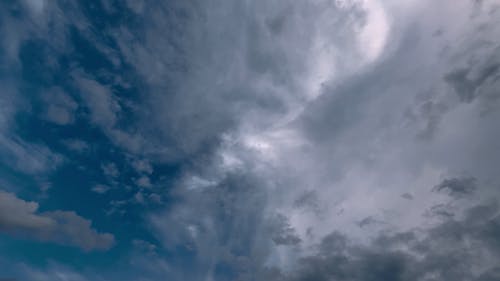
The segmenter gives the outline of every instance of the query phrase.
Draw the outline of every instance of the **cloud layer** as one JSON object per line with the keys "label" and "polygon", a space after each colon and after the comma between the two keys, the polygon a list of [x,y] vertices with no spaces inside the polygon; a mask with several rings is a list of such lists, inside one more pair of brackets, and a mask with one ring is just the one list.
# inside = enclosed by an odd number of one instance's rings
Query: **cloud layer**
{"label": "cloud layer", "polygon": [[[5,34],[0,53],[0,182],[8,191],[0,191],[0,230],[11,236],[73,246],[87,251],[102,250],[102,260],[114,260],[113,267],[88,261],[70,265],[61,257],[44,254],[45,267],[0,259],[0,265],[12,264],[12,274],[32,280],[280,280],[284,281],[357,280],[369,281],[452,280],[490,281],[500,279],[499,198],[500,121],[500,7],[498,1],[402,1],[388,0],[208,1],[96,1],[90,4],[59,1],[25,1],[0,5],[0,29]],[[113,229],[113,235],[93,230],[91,221]],[[59,210],[71,206],[75,211],[38,211],[44,209]],[[14,194],[27,194],[26,201]],[[89,213],[89,220],[76,215]]]}

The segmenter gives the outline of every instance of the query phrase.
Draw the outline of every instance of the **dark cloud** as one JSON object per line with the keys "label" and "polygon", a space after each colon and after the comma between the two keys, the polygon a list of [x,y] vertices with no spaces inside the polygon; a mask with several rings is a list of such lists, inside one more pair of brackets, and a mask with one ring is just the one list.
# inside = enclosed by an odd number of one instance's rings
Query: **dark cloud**
{"label": "dark cloud", "polygon": [[380,221],[371,216],[364,218],[356,224],[361,228],[372,225],[377,224],[384,223]]}
{"label": "dark cloud", "polygon": [[272,238],[271,238],[276,245],[296,245],[300,243],[301,239],[295,234],[294,230],[290,225],[286,216],[278,214],[271,224],[271,229],[272,227],[271,234]]}
{"label": "dark cloud", "polygon": [[409,193],[405,193],[400,196],[403,198],[409,200],[413,200],[414,196]]}
{"label": "dark cloud", "polygon": [[450,210],[450,206],[449,206],[445,204],[438,204],[433,206],[427,210],[426,211],[424,215],[428,217],[439,217],[447,219],[452,217],[456,214]]}
{"label": "dark cloud", "polygon": [[492,281],[499,280],[500,278],[500,267],[496,267],[486,272],[481,274],[477,280],[480,281]]}
{"label": "dark cloud", "polygon": [[453,178],[444,180],[433,188],[433,191],[445,193],[452,197],[456,199],[466,197],[473,195],[477,188],[476,184],[477,180],[472,177],[465,177],[461,178]]}
{"label": "dark cloud", "polygon": [[[274,280],[314,281],[321,280],[403,281],[420,280],[496,280],[499,272],[496,266],[500,259],[500,247],[498,247],[498,239],[493,238],[499,230],[498,217],[498,206],[495,202],[478,205],[467,210],[465,217],[461,221],[449,217],[442,223],[429,229],[420,229],[407,232],[380,235],[368,245],[360,245],[352,242],[345,235],[338,233],[333,233],[325,237],[318,246],[317,254],[305,257],[300,260],[297,268],[288,273],[275,274]],[[471,267],[477,267],[478,271],[472,272]]]}
{"label": "dark cloud", "polygon": [[500,78],[500,74],[498,70],[500,69],[500,63],[496,62],[490,62],[486,65],[482,65],[477,69],[474,70],[477,73],[470,73],[473,71],[471,68],[467,69],[461,69],[453,71],[445,76],[445,80],[452,85],[455,91],[464,102],[471,102],[477,97],[482,94],[489,94],[482,91],[484,88],[489,86],[483,84],[487,83],[492,84],[497,82]]}
{"label": "dark cloud", "polygon": [[321,205],[320,201],[316,192],[309,190],[311,191],[306,191],[297,198],[294,202],[294,206],[297,208],[302,209],[306,211],[311,211],[317,215],[321,215],[323,208]]}

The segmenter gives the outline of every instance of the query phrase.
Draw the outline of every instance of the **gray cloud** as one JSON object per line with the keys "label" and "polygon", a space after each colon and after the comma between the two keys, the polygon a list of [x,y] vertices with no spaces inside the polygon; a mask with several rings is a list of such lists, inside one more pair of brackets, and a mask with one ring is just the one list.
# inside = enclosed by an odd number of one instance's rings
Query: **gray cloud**
{"label": "gray cloud", "polygon": [[1,154],[0,158],[3,162],[20,171],[29,174],[43,174],[53,170],[64,161],[64,157],[58,153],[54,152],[44,145],[27,142],[17,137],[12,137],[8,135],[0,135]]}
{"label": "gray cloud", "polygon": [[[214,2],[200,3],[174,2],[164,6],[146,2],[139,6],[142,13],[148,14],[142,33],[124,28],[113,31],[114,37],[126,59],[148,83],[148,91],[143,92],[144,108],[140,110],[141,132],[154,131],[160,134],[143,136],[153,143],[159,143],[166,158],[174,159],[206,153],[220,146],[223,135],[239,130],[243,122],[257,129],[270,124],[307,96],[307,69],[313,67],[308,59],[321,60],[315,57],[314,48],[323,48],[322,44],[333,44],[331,56],[323,59],[335,63],[333,49],[344,49],[357,64],[360,53],[350,45],[356,44],[355,30],[362,27],[364,15],[361,8],[355,6],[349,9],[341,9],[336,5],[323,2],[312,4],[305,1],[284,5],[262,1],[250,4],[236,3],[224,3],[224,12],[218,12],[220,5]],[[323,43],[320,35],[327,31],[334,37]],[[174,37],[166,35],[165,30],[183,35]],[[317,14],[317,21],[307,20],[308,15]],[[189,16],[189,20],[172,11],[180,11]],[[293,50],[286,51],[289,45],[294,45]],[[339,67],[349,68],[347,63]],[[320,79],[316,76],[309,79]]]}
{"label": "gray cloud", "polygon": [[467,102],[471,102],[478,97],[492,101],[498,100],[498,92],[494,89],[498,89],[498,81],[500,78],[500,57],[498,57],[498,53],[500,50],[500,46],[495,47],[490,53],[482,54],[488,56],[479,60],[471,62],[467,68],[454,70],[445,76],[445,80],[453,87],[455,91],[462,101]]}
{"label": "gray cloud", "polygon": [[385,234],[380,235],[367,245],[360,245],[352,242],[345,235],[335,232],[325,237],[317,247],[319,251],[314,255],[304,257],[298,263],[298,268],[294,269],[287,273],[282,273],[270,280],[294,280],[298,281],[315,280],[388,280],[399,281],[422,280],[494,280],[498,275],[498,269],[497,265],[500,257],[500,250],[497,239],[493,238],[499,228],[498,222],[499,210],[496,203],[484,203],[467,210],[465,217],[461,220],[447,219],[443,223],[428,229],[415,230],[408,232]]}
{"label": "gray cloud", "polygon": [[[461,63],[473,56],[461,47],[476,45],[478,38],[469,35],[473,31],[464,28],[470,3],[463,3],[449,11],[445,4],[437,8],[429,3],[406,13],[387,8],[394,22],[382,55],[370,63],[362,64],[363,51],[356,51],[357,32],[369,18],[370,11],[355,7],[348,11],[323,5],[251,6],[262,14],[251,20],[244,17],[214,19],[214,25],[225,19],[229,22],[249,20],[247,29],[239,30],[240,25],[215,27],[203,25],[210,37],[196,36],[204,50],[185,48],[202,57],[190,56],[186,64],[200,67],[179,81],[198,81],[179,86],[186,99],[155,96],[160,101],[168,100],[167,104],[180,104],[179,111],[166,113],[160,119],[170,124],[192,123],[195,100],[204,102],[199,112],[218,108],[214,119],[193,123],[207,125],[197,131],[187,151],[199,146],[203,138],[224,135],[214,152],[220,156],[198,165],[211,166],[199,172],[211,179],[212,185],[197,188],[183,186],[191,191],[180,191],[182,203],[153,220],[168,248],[185,244],[202,256],[244,280],[251,280],[260,274],[262,280],[416,280],[467,279],[473,272],[463,273],[465,265],[457,269],[450,268],[461,257],[450,248],[441,249],[454,253],[447,257],[437,252],[425,252],[429,262],[420,261],[418,251],[432,243],[419,236],[434,237],[437,227],[431,231],[413,229],[434,223],[460,221],[460,211],[467,205],[448,207],[431,188],[443,179],[466,171],[481,180],[497,181],[497,174],[492,168],[498,157],[488,139],[497,133],[498,114],[479,118],[480,106],[458,98],[445,75],[457,68],[452,59],[462,52]],[[322,30],[313,23],[296,19],[313,15],[321,20],[321,8],[336,16],[341,33],[332,35],[333,42],[345,37],[345,46],[328,41],[323,44],[346,55],[333,67],[339,71],[305,90],[299,86],[308,84],[309,70],[302,60],[314,60],[314,54],[322,52],[307,44],[315,40],[313,34]],[[243,249],[269,247],[259,255],[235,254],[243,252],[236,241],[248,241],[248,234],[232,227],[235,220],[250,221],[254,228],[250,232],[259,237]],[[370,225],[375,224],[379,230],[396,232],[393,243],[403,248],[386,249],[357,242],[380,238]],[[454,197],[471,194],[477,183],[459,181],[439,184],[437,189]],[[320,239],[333,230],[342,231],[342,246],[331,252],[320,250],[329,248]],[[239,167],[247,170],[246,176],[232,174],[231,188],[222,188],[217,177]],[[256,116],[241,110],[235,118],[228,88],[239,94],[234,99],[260,114]],[[284,214],[287,218],[273,226],[279,230],[266,233],[262,226],[276,213]],[[452,14],[466,15],[458,22],[447,22],[432,9]],[[274,97],[278,103],[268,103],[275,112],[270,112],[261,98],[260,90]],[[218,232],[205,225],[224,214],[226,225],[217,225]],[[224,241],[227,236],[234,244],[219,243],[217,249],[207,247],[202,241]],[[249,206],[240,198],[264,200],[257,204],[263,211]],[[280,268],[265,267],[274,263],[287,268],[300,267],[296,272],[280,272]],[[248,84],[245,80],[269,84],[274,87],[262,89]],[[222,9],[236,15],[242,8],[235,4]],[[206,266],[199,269],[213,278],[223,280]],[[466,37],[464,45],[447,46],[447,42]],[[222,90],[210,83],[209,89],[203,88],[207,81],[221,81]],[[314,97],[300,97],[301,91],[318,91]],[[485,188],[478,193],[498,196],[498,192]],[[213,99],[197,98],[199,88]],[[312,256],[306,255],[315,244],[319,254]],[[281,46],[282,40],[299,51],[295,52]],[[215,40],[221,32],[233,41]],[[258,274],[250,274],[242,265],[257,269]],[[168,132],[174,131],[187,137],[190,133],[169,128]],[[251,43],[239,45],[242,37],[251,39]],[[488,35],[498,34],[498,30],[491,26]],[[432,36],[439,26],[443,31],[440,36]],[[217,118],[227,117],[230,121],[218,123]],[[252,192],[248,192],[248,176],[251,180]],[[218,161],[222,158],[231,164],[221,165]],[[257,217],[248,218],[247,212],[252,212]],[[458,241],[445,241],[462,247]],[[196,206],[205,211],[194,210],[189,206]],[[303,14],[296,9],[306,7]],[[206,71],[205,64],[214,67]],[[474,238],[478,243],[486,238]],[[474,236],[472,230],[466,236]]]}
{"label": "gray cloud", "polygon": [[409,200],[413,200],[413,196],[412,195],[408,193],[405,193],[400,196],[403,198]]}
{"label": "gray cloud", "polygon": [[271,229],[272,234],[271,234],[273,242],[277,245],[296,245],[300,243],[301,239],[294,233],[294,229],[289,224],[287,217],[281,214],[278,214],[271,224],[272,230]]}
{"label": "gray cloud", "polygon": [[[495,204],[466,207],[474,201],[445,204],[437,193],[446,193],[452,197],[498,197],[497,185],[483,189],[475,188],[484,182],[498,183],[498,113],[495,106],[498,94],[498,48],[494,38],[500,38],[495,18],[482,10],[488,0],[479,5],[464,0],[453,3],[423,1],[388,1],[365,1],[367,6],[341,1],[296,1],[290,4],[273,1],[232,2],[212,1],[126,2],[135,15],[140,16],[141,25],[119,25],[103,31],[119,46],[120,56],[101,41],[78,10],[68,6],[63,14],[55,1],[30,7],[31,18],[41,26],[37,29],[6,16],[9,26],[22,25],[18,33],[6,30],[10,59],[15,62],[17,47],[29,31],[46,36],[47,29],[54,30],[56,47],[65,45],[65,27],[71,20],[84,37],[116,66],[126,63],[138,74],[140,103],[132,105],[114,93],[114,83],[126,83],[120,75],[74,71],[72,85],[78,87],[88,121],[106,134],[114,143],[145,162],[132,162],[138,185],[148,186],[155,162],[182,162],[186,178],[168,192],[170,203],[164,210],[147,216],[155,236],[168,252],[191,258],[187,270],[183,260],[168,266],[160,259],[151,262],[136,260],[160,279],[168,275],[174,280],[493,280],[499,274],[493,263],[498,261],[498,220]],[[91,231],[89,222],[69,212],[36,213],[37,206],[19,199],[16,208],[26,210],[19,220],[3,222],[22,230],[59,227],[71,238],[59,240],[85,248],[105,248],[110,239]],[[72,106],[60,105],[46,116],[61,124],[69,122]],[[381,219],[383,235],[368,227]],[[136,202],[145,202],[144,194],[134,191]],[[387,34],[380,28],[385,20],[391,25]],[[452,178],[464,172],[478,178]],[[378,49],[373,35],[385,40]],[[113,169],[103,169],[108,176],[117,177]],[[102,82],[101,76],[112,76],[113,82]],[[130,108],[132,120],[121,120]],[[107,1],[104,10],[114,10],[113,4]],[[126,201],[112,201],[121,209]],[[86,234],[77,239],[76,232]],[[81,148],[81,143],[69,147]]]}
{"label": "gray cloud", "polygon": [[446,179],[432,189],[437,192],[445,192],[450,196],[454,198],[460,198],[472,195],[477,189],[476,185],[477,179],[471,177],[459,178]]}
{"label": "gray cloud", "polygon": [[14,194],[0,191],[0,231],[16,236],[78,247],[86,251],[97,250],[108,250],[114,243],[114,235],[107,233],[99,233],[91,227],[91,222],[79,216],[74,212],[62,211],[38,212],[38,203],[34,202],[25,201],[16,197]]}

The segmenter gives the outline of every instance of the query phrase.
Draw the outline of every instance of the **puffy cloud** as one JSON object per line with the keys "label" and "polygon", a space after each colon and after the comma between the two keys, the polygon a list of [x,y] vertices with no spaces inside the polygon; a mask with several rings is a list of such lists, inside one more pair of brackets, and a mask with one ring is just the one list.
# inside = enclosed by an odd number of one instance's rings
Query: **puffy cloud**
{"label": "puffy cloud", "polygon": [[14,194],[0,191],[0,231],[13,235],[25,238],[41,240],[66,245],[76,246],[86,251],[97,250],[108,250],[114,243],[114,235],[107,233],[99,233],[91,227],[91,222],[88,220],[79,216],[75,213],[70,211],[51,211],[42,213],[38,212],[39,203],[27,201],[17,198]]}

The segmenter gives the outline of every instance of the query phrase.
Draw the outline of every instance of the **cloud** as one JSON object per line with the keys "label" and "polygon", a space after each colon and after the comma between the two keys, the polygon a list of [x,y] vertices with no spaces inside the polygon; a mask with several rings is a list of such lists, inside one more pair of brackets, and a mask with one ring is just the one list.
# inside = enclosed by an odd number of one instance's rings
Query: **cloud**
{"label": "cloud", "polygon": [[103,173],[106,177],[115,178],[119,176],[120,174],[120,173],[115,163],[109,162],[111,163],[106,163],[101,165],[101,169]]}
{"label": "cloud", "polygon": [[3,162],[20,171],[29,174],[43,174],[53,170],[64,161],[64,157],[58,153],[54,152],[44,145],[27,142],[19,138],[4,135],[0,135],[1,152],[0,158]]}
{"label": "cloud", "polygon": [[[225,274],[246,274],[259,269],[263,266],[272,244],[271,233],[278,244],[298,244],[298,239],[294,236],[293,231],[281,217],[275,216],[263,220],[266,203],[266,192],[262,183],[252,176],[236,173],[227,175],[217,184],[191,189],[180,188],[176,191],[179,202],[172,205],[170,210],[152,214],[149,220],[155,229],[154,233],[164,248],[174,252],[188,252],[193,257],[189,262],[196,265],[196,270],[185,271],[181,270],[174,273],[196,280],[209,278],[218,278],[225,280]],[[216,273],[220,267],[225,267],[229,271]],[[174,260],[171,265],[174,269],[179,266]]]}
{"label": "cloud", "polygon": [[43,143],[37,143],[28,141],[21,138],[15,134],[15,116],[25,106],[19,93],[12,81],[6,81],[0,80],[0,83],[4,86],[0,95],[0,161],[5,165],[23,173],[34,175],[42,175],[55,169],[64,161],[64,156],[52,150]]}
{"label": "cloud", "polygon": [[[105,1],[97,8],[106,20],[96,20],[86,14],[88,10],[73,4],[46,1],[30,6],[25,22],[6,15],[4,48],[9,66],[24,67],[18,59],[23,41],[32,36],[54,39],[49,48],[71,62],[67,88],[77,91],[73,97],[50,96],[42,118],[60,125],[87,122],[84,126],[102,131],[110,141],[112,155],[125,157],[127,161],[99,158],[95,163],[120,163],[96,165],[94,174],[102,173],[118,185],[125,181],[145,188],[155,184],[155,193],[128,189],[118,198],[110,198],[110,212],[147,218],[144,223],[159,242],[154,255],[166,252],[170,260],[137,257],[133,259],[153,280],[168,277],[175,280],[493,280],[498,276],[497,206],[476,201],[498,197],[499,121],[498,102],[498,19],[490,1],[461,2],[356,0],[352,1],[262,1],[240,2],[216,0],[212,1],[171,1],[161,4],[145,1],[123,4]],[[61,211],[38,213],[38,204],[2,194],[22,216],[1,218],[5,229],[41,240],[78,246],[85,249],[108,249],[113,237],[97,233],[86,220],[73,213]],[[57,154],[48,148],[7,135],[0,138],[2,161],[25,171],[44,173]],[[79,50],[69,38],[77,33],[90,46],[96,59],[109,61],[109,67],[86,68],[87,56],[80,51],[74,56],[65,50]],[[73,140],[64,144],[71,150],[91,153],[90,142],[80,142]],[[0,104],[4,112],[11,112],[10,98],[1,97]],[[0,129],[11,120],[11,114],[0,114]],[[95,185],[93,192],[105,193],[108,188]],[[162,164],[181,170],[171,174]],[[147,208],[150,202],[157,202],[153,211]],[[140,208],[129,207],[132,202],[141,204]]]}
{"label": "cloud", "polygon": [[77,85],[81,91],[81,96],[90,111],[90,118],[95,124],[104,128],[105,129],[112,129],[117,121],[117,115],[120,110],[120,106],[110,90],[96,81],[86,77],[82,74],[75,74],[74,78]]}
{"label": "cloud", "polygon": [[72,150],[76,152],[81,153],[89,151],[90,147],[90,145],[86,142],[82,140],[76,139],[66,139],[61,141],[63,144],[71,150]]}
{"label": "cloud", "polygon": [[45,119],[51,122],[53,122],[59,125],[65,125],[73,123],[75,118],[75,113],[79,105],[69,96],[57,88],[50,90],[42,96],[47,107],[45,111]]}
{"label": "cloud", "polygon": [[480,53],[484,58],[472,60],[466,67],[460,69],[456,69],[445,75],[444,79],[451,85],[456,93],[463,102],[471,102],[476,98],[487,99],[491,101],[495,101],[499,98],[497,93],[494,89],[498,87],[498,81],[500,78],[500,58],[498,55],[498,51],[500,50],[500,46],[496,46],[492,48],[486,47],[486,50],[481,50],[482,48],[477,48],[483,52]]}
{"label": "cloud", "polygon": [[[174,80],[187,83],[179,85],[180,96],[162,96],[160,91],[153,97],[159,106],[179,105],[172,111],[157,115],[169,139],[177,146],[178,139],[190,139],[183,150],[191,152],[204,145],[203,139],[216,138],[215,148],[207,153],[213,157],[189,160],[195,167],[188,178],[209,179],[210,184],[195,184],[187,180],[173,191],[173,196],[180,201],[163,214],[151,216],[151,221],[166,248],[184,247],[192,251],[199,270],[214,279],[253,279],[243,265],[262,273],[272,265],[287,269],[305,264],[302,272],[292,274],[291,280],[414,280],[439,277],[421,276],[414,272],[421,264],[418,255],[400,251],[388,251],[363,244],[379,237],[379,231],[391,231],[402,235],[407,231],[418,237],[421,233],[414,230],[436,223],[460,218],[460,214],[470,203],[454,203],[453,208],[431,188],[464,172],[478,177],[472,188],[445,183],[440,190],[453,196],[468,194],[484,181],[499,181],[497,174],[492,168],[498,156],[488,139],[498,135],[498,113],[480,117],[480,105],[459,98],[445,75],[457,68],[454,59],[459,53],[461,63],[483,52],[467,53],[461,46],[475,46],[479,39],[470,35],[480,23],[469,20],[470,2],[455,6],[409,3],[391,5],[375,1],[384,11],[385,21],[392,24],[379,55],[358,45],[358,36],[373,12],[361,4],[343,8],[321,1],[308,5],[301,2],[286,5],[256,3],[242,8],[236,4],[220,8],[232,16],[252,8],[250,15],[213,18],[213,23],[242,21],[247,27],[219,25],[211,26],[211,6],[204,6],[208,23],[202,25],[208,37],[199,36],[201,51],[183,41],[183,50],[190,50],[186,65],[195,67]],[[327,247],[320,242],[332,231],[340,232],[348,245],[340,249],[349,253],[338,256],[326,253],[310,256],[311,249]],[[239,219],[249,221],[255,240],[233,227]],[[145,60],[129,57],[145,73],[156,72],[139,64],[161,55],[151,51]],[[444,276],[460,276],[439,261],[438,270]],[[162,42],[151,36],[146,44],[153,50]],[[491,186],[477,193],[499,196]],[[205,110],[216,112],[208,119],[196,118],[198,113],[205,117]],[[487,33],[492,39],[499,30],[490,25]],[[260,206],[257,211],[239,198],[244,198]],[[285,216],[281,224],[271,220],[278,213]],[[231,109],[240,102],[246,106],[235,114]],[[126,45],[123,50],[133,52],[142,46]],[[169,126],[194,123],[193,128],[174,128]],[[449,45],[462,37],[464,45]],[[162,83],[158,77],[150,76],[153,84]],[[445,30],[440,36],[433,35],[438,28]],[[168,51],[156,60],[169,59]],[[448,21],[441,12],[452,17],[458,21]],[[268,232],[268,223],[279,230]],[[249,245],[238,247],[238,241],[245,241]],[[271,268],[267,273],[279,279]],[[205,240],[218,241],[206,246]],[[217,118],[229,118],[226,124]],[[257,217],[248,218],[250,211]],[[171,74],[166,65],[165,72]]]}
{"label": "cloud", "polygon": [[452,197],[459,198],[472,195],[475,191],[477,187],[476,186],[476,179],[471,177],[467,178],[460,178],[446,179],[432,189],[437,192],[445,192]]}
{"label": "cloud", "polygon": [[105,185],[99,184],[98,184],[94,186],[91,190],[96,193],[100,194],[104,194],[110,190],[112,188],[110,187]]}
{"label": "cloud", "polygon": [[[219,147],[223,134],[251,125],[257,130],[274,122],[288,113],[290,108],[300,107],[300,103],[318,94],[321,83],[326,82],[333,73],[333,68],[338,68],[338,76],[370,59],[365,57],[364,48],[358,41],[370,41],[369,37],[361,40],[357,29],[364,30],[364,8],[358,5],[343,8],[328,1],[309,3],[305,1],[284,5],[260,1],[250,4],[225,2],[223,18],[216,11],[220,5],[213,3],[204,3],[199,11],[194,4],[176,2],[165,6],[151,5],[145,1],[141,7],[141,11],[150,15],[144,23],[144,32],[140,34],[124,28],[114,30],[113,35],[127,62],[131,64],[150,86],[142,95],[144,108],[139,111],[140,129],[143,137],[155,144],[158,138],[165,158],[193,157]],[[165,18],[163,14],[171,14],[172,9],[178,9],[192,16],[189,21],[176,15]],[[165,35],[164,30],[186,34],[173,38]],[[343,51],[347,61],[337,60]],[[367,55],[371,60],[377,51]],[[309,16],[314,14],[316,21],[310,20]],[[148,133],[153,130],[159,134],[152,135]],[[384,41],[384,35],[376,38]],[[377,43],[377,49],[384,44]]]}
{"label": "cloud", "polygon": [[[447,219],[443,223],[427,229],[419,229],[408,232],[381,234],[368,244],[356,244],[343,234],[334,232],[324,237],[317,246],[317,253],[300,258],[297,267],[270,280],[292,280],[296,281],[317,280],[380,280],[408,281],[413,280],[441,280],[445,279],[462,280],[493,280],[498,274],[498,263],[500,256],[500,250],[497,239],[491,238],[498,229],[499,210],[497,204],[493,202],[477,205],[467,210],[465,217],[461,220]],[[477,268],[472,272],[471,267]]]}
{"label": "cloud", "polygon": [[99,250],[106,250],[113,246],[114,242],[114,235],[107,233],[99,233],[91,227],[91,222],[70,211],[50,211],[42,213],[38,212],[39,203],[27,201],[17,198],[14,194],[0,191],[0,231],[15,236],[66,245],[76,246],[86,251]]}
{"label": "cloud", "polygon": [[142,188],[151,188],[152,186],[152,184],[149,177],[145,176],[142,176],[136,180],[137,187],[138,186]]}
{"label": "cloud", "polygon": [[137,172],[140,173],[150,174],[153,173],[153,168],[151,164],[148,160],[142,159],[138,160],[134,160],[132,163],[132,165]]}
{"label": "cloud", "polygon": [[413,196],[412,195],[408,193],[405,193],[400,196],[403,198],[409,200],[413,200]]}
{"label": "cloud", "polygon": [[274,229],[272,232],[272,238],[271,238],[276,245],[296,245],[300,243],[301,239],[294,233],[294,229],[291,227],[286,216],[279,214],[275,217],[275,222],[271,224]]}

